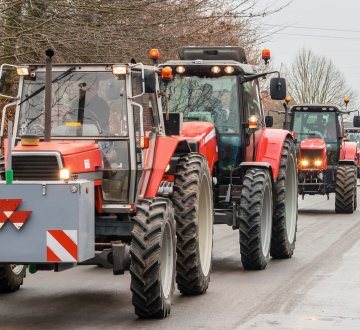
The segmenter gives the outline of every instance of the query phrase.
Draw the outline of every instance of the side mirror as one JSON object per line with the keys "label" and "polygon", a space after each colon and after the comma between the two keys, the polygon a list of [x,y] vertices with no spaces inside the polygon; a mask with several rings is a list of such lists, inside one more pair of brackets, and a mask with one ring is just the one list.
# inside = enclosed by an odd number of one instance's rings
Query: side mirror
{"label": "side mirror", "polygon": [[155,93],[156,91],[156,81],[155,72],[150,70],[145,70],[144,72],[145,88],[145,92],[148,93]]}
{"label": "side mirror", "polygon": [[356,127],[360,127],[360,116],[354,116],[353,119],[353,126]]}
{"label": "side mirror", "polygon": [[286,91],[286,82],[285,78],[271,78],[270,83],[270,94],[272,99],[275,100],[284,100],[287,94]]}
{"label": "side mirror", "polygon": [[3,92],[5,90],[5,86],[6,82],[5,81],[7,74],[7,72],[3,71],[0,74],[0,92]]}
{"label": "side mirror", "polygon": [[273,127],[273,116],[265,116],[265,121],[266,127]]}

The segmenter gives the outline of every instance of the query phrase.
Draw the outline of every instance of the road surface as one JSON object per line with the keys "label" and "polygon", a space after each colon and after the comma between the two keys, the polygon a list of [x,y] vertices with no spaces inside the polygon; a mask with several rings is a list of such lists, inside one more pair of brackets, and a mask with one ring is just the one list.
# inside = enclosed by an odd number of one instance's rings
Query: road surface
{"label": "road surface", "polygon": [[334,214],[334,195],[327,201],[325,197],[309,196],[303,201],[299,199],[299,213],[296,249],[293,258],[289,260],[271,260],[265,271],[246,271],[242,268],[239,255],[238,232],[224,225],[215,227],[213,268],[209,290],[204,296],[185,297],[176,292],[170,317],[163,320],[138,320],[133,311],[129,287],[131,278],[128,273],[124,276],[113,276],[111,271],[91,266],[78,267],[61,273],[41,272],[26,277],[24,285],[17,293],[0,296],[0,329],[168,329],[346,329],[360,329],[360,211],[347,215]]}

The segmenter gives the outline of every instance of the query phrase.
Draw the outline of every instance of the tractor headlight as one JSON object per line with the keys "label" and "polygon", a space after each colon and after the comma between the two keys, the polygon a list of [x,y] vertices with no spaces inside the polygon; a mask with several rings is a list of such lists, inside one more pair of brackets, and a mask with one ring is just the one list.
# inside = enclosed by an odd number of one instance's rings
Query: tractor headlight
{"label": "tractor headlight", "polygon": [[24,67],[24,66],[22,67],[18,67],[16,68],[17,74],[17,75],[22,76],[26,76],[30,75],[30,71],[29,67]]}
{"label": "tractor headlight", "polygon": [[68,181],[70,178],[70,173],[69,169],[64,168],[60,170],[60,179],[66,181]]}
{"label": "tractor headlight", "polygon": [[301,160],[301,166],[303,167],[307,167],[309,165],[309,161],[305,159]]}
{"label": "tractor headlight", "polygon": [[314,164],[316,165],[314,166],[320,167],[322,165],[322,161],[320,160],[315,160]]}
{"label": "tractor headlight", "polygon": [[128,72],[128,67],[123,65],[113,65],[112,68],[112,73],[115,75],[126,75]]}

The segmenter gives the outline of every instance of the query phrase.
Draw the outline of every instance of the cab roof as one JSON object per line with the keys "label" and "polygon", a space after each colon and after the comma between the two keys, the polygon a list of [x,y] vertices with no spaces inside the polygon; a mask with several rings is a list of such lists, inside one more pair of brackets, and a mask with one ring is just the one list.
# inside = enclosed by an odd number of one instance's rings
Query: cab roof
{"label": "cab roof", "polygon": [[239,70],[241,74],[256,74],[257,72],[252,65],[246,64],[241,63],[233,60],[203,60],[200,59],[196,60],[171,60],[161,64],[160,67],[169,66],[174,67],[182,65],[183,66],[195,66],[202,67],[200,66],[206,67],[215,66],[213,65],[226,66],[228,65],[233,66],[238,68],[241,70]]}
{"label": "cab roof", "polygon": [[331,111],[340,112],[338,113],[342,112],[340,108],[336,105],[332,104],[295,104],[297,105],[293,105],[290,109],[290,111],[295,111],[314,112],[326,112],[324,111],[333,112]]}

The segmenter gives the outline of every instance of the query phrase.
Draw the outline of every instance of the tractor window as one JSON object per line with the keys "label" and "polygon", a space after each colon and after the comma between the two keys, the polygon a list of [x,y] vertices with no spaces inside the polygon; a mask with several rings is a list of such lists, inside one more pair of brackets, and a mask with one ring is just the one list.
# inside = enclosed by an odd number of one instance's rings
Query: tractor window
{"label": "tractor window", "polygon": [[[95,72],[75,71],[52,84],[51,135],[54,137],[91,137],[128,136],[127,123],[126,90],[125,85],[125,80],[119,80],[110,72]],[[44,87],[45,79],[45,72],[36,72],[36,81],[26,80],[24,82],[22,97],[23,102],[20,109],[20,114],[18,132],[18,136],[26,134],[32,134],[43,136],[44,132],[44,102],[45,94],[44,90],[34,93],[40,88]],[[53,78],[60,76],[63,72],[53,72]],[[112,117],[112,123],[109,122]]]}
{"label": "tractor window", "polygon": [[[192,121],[196,120],[214,123],[217,128],[219,133],[237,133],[240,131],[239,108],[239,99],[237,85],[237,78],[234,76],[224,76],[215,78],[211,77],[185,76],[177,75],[174,80],[170,83],[169,90],[170,94],[169,103],[169,112],[181,112],[184,116],[184,121]],[[163,97],[163,109],[165,109],[165,101]]]}
{"label": "tractor window", "polygon": [[298,142],[299,142],[305,139],[314,137],[324,139],[325,142],[329,143],[333,143],[337,142],[338,134],[338,125],[336,116],[336,112],[305,112],[295,111],[293,115],[293,129],[296,133]]}
{"label": "tractor window", "polygon": [[349,141],[356,142],[359,148],[360,148],[360,130],[356,131],[354,130],[350,132],[346,132],[346,136]]}
{"label": "tractor window", "polygon": [[250,116],[256,116],[259,120],[259,124],[258,129],[261,127],[262,121],[261,103],[260,98],[259,90],[257,80],[252,80],[254,81],[247,82],[242,85],[243,87],[243,99],[245,119],[246,123]]}
{"label": "tractor window", "polygon": [[[133,106],[135,129],[136,139],[139,144],[139,138],[141,135],[141,119],[142,118],[143,132],[144,136],[149,136],[151,132],[155,130],[159,123],[158,116],[156,116],[157,110],[156,98],[153,94],[145,93],[141,96],[137,97],[134,101],[142,106],[142,117],[141,117],[140,110],[138,106]],[[141,94],[142,90],[142,86],[141,73],[135,72],[132,75],[132,90],[133,95],[137,95]]]}

